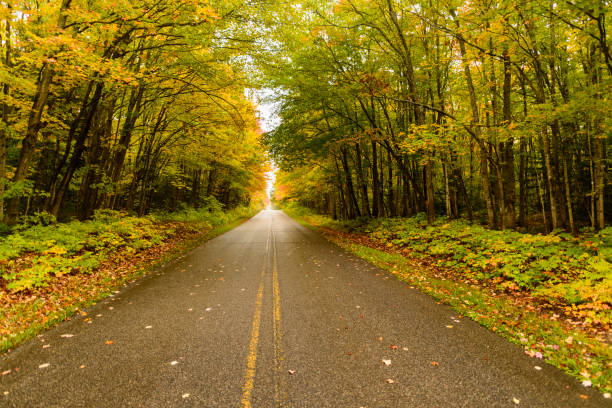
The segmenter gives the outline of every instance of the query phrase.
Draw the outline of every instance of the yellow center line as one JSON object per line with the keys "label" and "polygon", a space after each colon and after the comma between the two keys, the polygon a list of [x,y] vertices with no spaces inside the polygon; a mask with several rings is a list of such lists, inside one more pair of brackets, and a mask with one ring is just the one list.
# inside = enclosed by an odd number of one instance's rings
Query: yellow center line
{"label": "yellow center line", "polygon": [[284,404],[284,373],[283,371],[284,359],[282,343],[281,317],[280,306],[280,293],[278,279],[277,254],[276,245],[276,236],[273,234],[273,310],[274,322],[273,326],[274,342],[274,361],[275,379],[274,383],[275,399],[275,407],[282,407]]}
{"label": "yellow center line", "polygon": [[268,229],[268,234],[267,238],[265,255],[261,273],[259,286],[256,299],[251,332],[251,336],[249,346],[249,352],[247,357],[247,361],[242,390],[241,408],[251,408],[251,395],[253,390],[256,371],[256,364],[259,335],[264,287],[264,280],[267,267],[270,241],[270,229]]}

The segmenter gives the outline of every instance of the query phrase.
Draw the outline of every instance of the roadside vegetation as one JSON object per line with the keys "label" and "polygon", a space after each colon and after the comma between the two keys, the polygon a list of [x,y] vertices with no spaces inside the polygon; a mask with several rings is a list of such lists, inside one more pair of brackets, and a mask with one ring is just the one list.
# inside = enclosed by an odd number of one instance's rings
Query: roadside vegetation
{"label": "roadside vegetation", "polygon": [[316,214],[298,205],[287,203],[282,208],[291,216],[318,229],[335,242],[453,308],[459,312],[524,347],[525,353],[533,357],[537,366],[540,359],[560,368],[582,381],[606,392],[612,392],[612,354],[610,328],[612,321],[612,252],[612,231],[608,228],[598,233],[577,237],[563,233],[553,235],[523,234],[511,231],[493,231],[461,221],[448,221],[441,218],[429,226],[425,217],[340,221]]}
{"label": "roadside vegetation", "polygon": [[231,228],[259,211],[260,206],[240,207],[224,213],[218,205],[211,208],[189,209],[169,214],[158,214],[145,217],[130,216],[126,213],[106,210],[97,212],[92,220],[47,225],[37,224],[0,239],[0,353],[32,337],[43,329],[59,322],[76,312],[109,295],[124,285],[145,275],[159,265],[168,261],[194,246]]}

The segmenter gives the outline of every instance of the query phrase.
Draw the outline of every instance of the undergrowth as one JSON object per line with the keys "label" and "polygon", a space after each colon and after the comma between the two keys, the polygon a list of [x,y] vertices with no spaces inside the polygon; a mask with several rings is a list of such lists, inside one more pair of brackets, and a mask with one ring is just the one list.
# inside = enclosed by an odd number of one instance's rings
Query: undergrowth
{"label": "undergrowth", "polygon": [[[608,228],[598,233],[576,237],[561,232],[549,235],[524,234],[513,231],[495,231],[461,221],[438,220],[430,227],[423,216],[405,219],[363,219],[344,222],[313,213],[302,207],[289,205],[282,208],[291,216],[315,227],[324,227],[329,237],[347,249],[398,277],[525,348],[525,353],[535,358],[541,358],[581,380],[590,382],[604,392],[612,392],[612,351],[608,339],[600,337],[602,333],[610,333],[612,293],[612,229]],[[554,311],[563,310],[569,319],[560,318]],[[543,314],[536,303],[552,310]],[[584,331],[584,327],[596,326],[600,330]]]}
{"label": "undergrowth", "polygon": [[434,265],[455,271],[460,280],[479,282],[503,291],[528,293],[538,300],[565,309],[566,313],[580,318],[588,324],[601,326],[608,330],[612,324],[612,314],[609,309],[612,304],[612,228],[607,228],[595,234],[586,234],[576,237],[561,231],[550,235],[520,233],[512,230],[498,231],[460,220],[449,221],[440,217],[433,225],[429,226],[423,214],[410,218],[388,218],[335,221],[323,216],[310,213],[307,209],[295,206],[287,206],[286,211],[295,216],[306,216],[315,224],[351,233],[364,234],[382,245],[402,250],[404,254],[412,258],[425,260]]}
{"label": "undergrowth", "polygon": [[215,202],[203,208],[197,209],[186,209],[170,214],[160,213],[145,217],[130,216],[124,212],[105,210],[97,210],[92,220],[63,223],[50,223],[44,222],[28,224],[26,228],[19,228],[13,233],[0,239],[0,286],[11,292],[18,292],[47,287],[53,280],[67,274],[90,274],[110,255],[120,251],[127,254],[138,252],[161,244],[173,234],[177,223],[194,231],[207,229],[226,224],[238,218],[246,217],[253,213],[253,208],[243,207],[224,212],[219,204]]}
{"label": "undergrowth", "polygon": [[[0,249],[8,253],[7,247],[13,243],[24,242],[12,253],[14,258],[1,260],[3,266],[13,265],[10,273],[25,279],[33,279],[28,270],[34,259],[49,263],[48,258],[60,258],[66,267],[64,276],[54,269],[49,271],[36,286],[7,288],[9,284],[17,282],[0,279],[0,295],[0,353],[8,350],[111,294],[126,284],[142,277],[160,265],[168,262],[188,250],[233,228],[256,213],[259,208],[238,208],[221,215],[208,209],[182,211],[174,214],[159,214],[145,218],[129,217],[122,213],[102,211],[91,221],[43,226],[31,226],[14,235],[0,241]],[[91,250],[92,245],[96,247],[95,260],[85,268],[78,264],[83,254]],[[46,248],[61,248],[60,254],[45,254]],[[41,237],[45,237],[43,244],[34,242]]]}

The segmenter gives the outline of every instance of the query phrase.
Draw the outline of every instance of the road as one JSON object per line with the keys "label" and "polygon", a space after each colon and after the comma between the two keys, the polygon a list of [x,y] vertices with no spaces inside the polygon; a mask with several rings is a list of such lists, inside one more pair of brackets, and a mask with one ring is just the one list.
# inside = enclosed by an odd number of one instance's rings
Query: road
{"label": "road", "polygon": [[458,319],[455,312],[306,229],[279,211],[267,210],[230,232],[214,239],[86,311],[87,316],[76,317],[35,338],[0,359],[0,371],[11,369],[13,373],[0,377],[0,406],[17,407],[353,407],[610,407],[610,401],[551,366],[523,354],[523,350],[468,319]]}

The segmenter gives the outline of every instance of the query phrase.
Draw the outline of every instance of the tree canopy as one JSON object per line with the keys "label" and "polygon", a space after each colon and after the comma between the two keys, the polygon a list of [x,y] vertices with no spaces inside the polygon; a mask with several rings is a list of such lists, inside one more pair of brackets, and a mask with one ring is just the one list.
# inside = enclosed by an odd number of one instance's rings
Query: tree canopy
{"label": "tree canopy", "polygon": [[[1,2],[0,31],[2,36],[0,154],[0,211],[9,225],[25,215],[46,212],[56,217],[89,218],[97,208],[124,209],[142,214],[157,209],[204,205],[212,197],[229,207],[248,202],[263,190],[267,149],[282,170],[284,196],[340,218],[403,216],[424,212],[431,223],[436,216],[481,220],[493,228],[522,228],[546,231],[563,228],[575,232],[582,227],[601,229],[609,222],[611,110],[610,105],[612,62],[609,40],[609,1],[554,1],[358,0],[277,2],[106,0],[10,1]],[[281,124],[262,138],[250,88],[273,89]]]}
{"label": "tree canopy", "polygon": [[333,2],[309,1],[295,3],[283,19],[288,28],[274,38],[275,48],[263,66],[278,92],[282,125],[265,137],[272,154],[283,171],[280,198],[293,200],[339,218],[409,215],[424,211],[431,223],[436,215],[481,219],[491,227],[550,230],[564,228],[574,232],[583,225],[601,229],[609,220],[610,184],[609,169],[612,112],[610,106],[612,64],[609,42],[609,1],[496,1],[342,0]]}
{"label": "tree canopy", "polygon": [[0,109],[0,214],[9,225],[22,216],[45,212],[57,217],[89,218],[97,208],[122,209],[143,214],[153,209],[173,209],[181,205],[202,206],[213,197],[227,207],[248,203],[254,194],[263,194],[266,155],[259,142],[260,132],[254,104],[246,91],[249,86],[245,65],[241,56],[253,41],[253,33],[242,29],[240,24],[249,18],[248,10],[238,2],[118,0],[114,1],[99,0],[23,1],[9,0],[0,3],[0,28],[2,41]]}

